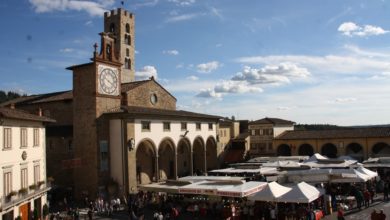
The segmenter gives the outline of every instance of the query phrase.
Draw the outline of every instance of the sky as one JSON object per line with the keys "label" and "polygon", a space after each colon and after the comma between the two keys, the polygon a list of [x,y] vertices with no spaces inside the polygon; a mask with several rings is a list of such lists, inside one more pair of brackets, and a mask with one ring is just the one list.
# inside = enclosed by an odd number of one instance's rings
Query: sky
{"label": "sky", "polygon": [[294,121],[299,124],[365,125],[390,124],[390,0],[296,0],[217,0],[125,0],[123,6],[119,0],[2,0],[0,4],[0,25],[2,29],[0,36],[2,51],[0,55],[1,75],[0,90],[13,91],[28,94],[37,94],[68,90],[72,89],[72,73],[65,67],[88,62],[93,52],[93,44],[100,41],[98,33],[103,32],[103,12],[121,7],[135,14],[136,78],[140,80],[152,76],[177,98],[178,109],[255,121],[264,117],[275,117]]}

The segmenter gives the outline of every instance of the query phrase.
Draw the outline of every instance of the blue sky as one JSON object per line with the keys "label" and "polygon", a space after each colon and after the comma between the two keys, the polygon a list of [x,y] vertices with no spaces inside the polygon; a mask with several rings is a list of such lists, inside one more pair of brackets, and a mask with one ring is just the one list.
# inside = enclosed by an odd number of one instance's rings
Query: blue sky
{"label": "blue sky", "polygon": [[[386,0],[331,0],[327,1],[305,0],[294,1],[284,0],[131,0],[124,0],[124,8],[134,13],[136,17],[135,37],[137,78],[154,75],[178,100],[177,105],[179,109],[251,120],[267,117],[278,117],[301,123],[324,123],[341,125],[390,124],[390,2]],[[2,33],[0,39],[2,50],[0,54],[1,74],[0,89],[18,91],[29,94],[36,94],[72,89],[71,73],[66,67],[87,62],[92,55],[94,42],[99,42],[98,33],[103,30],[103,12],[120,6],[120,1],[108,0],[1,0],[0,7]]]}

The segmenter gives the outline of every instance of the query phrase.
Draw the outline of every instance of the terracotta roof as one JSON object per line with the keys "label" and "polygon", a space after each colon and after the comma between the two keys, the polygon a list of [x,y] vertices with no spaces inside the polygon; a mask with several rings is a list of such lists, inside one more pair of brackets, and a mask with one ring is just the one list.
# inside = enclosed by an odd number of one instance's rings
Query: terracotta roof
{"label": "terracotta roof", "polygon": [[245,150],[243,149],[229,149],[225,156],[224,157],[223,161],[226,163],[236,163],[244,161],[244,156]]}
{"label": "terracotta roof", "polygon": [[240,141],[244,140],[249,136],[249,132],[248,131],[244,131],[246,132],[241,133],[236,137],[232,140],[234,141]]}
{"label": "terracotta roof", "polygon": [[9,108],[0,107],[0,117],[14,119],[26,120],[31,121],[51,122],[56,122],[53,119],[43,116],[34,115],[23,111]]}
{"label": "terracotta roof", "polygon": [[[221,118],[220,116],[210,115],[179,110],[171,110],[155,108],[151,108],[135,106],[122,106],[121,109],[120,114],[124,113],[128,114],[145,115],[149,116],[153,115],[160,116],[173,116],[187,118],[200,118],[215,119],[217,120]],[[105,113],[107,114],[111,113],[112,114],[118,114],[118,112],[114,110],[110,112]]]}
{"label": "terracotta roof", "polygon": [[135,81],[121,84],[121,91],[122,93],[127,92],[139,86],[152,81],[162,88],[165,91],[172,97],[176,100],[177,100],[171,93],[158,83],[154,78],[155,77],[151,77],[151,79],[139,81]]}
{"label": "terracotta roof", "polygon": [[69,91],[65,91],[50,93],[21,97],[2,103],[1,104],[0,106],[9,106],[12,104],[19,105],[40,103],[58,101],[66,100],[70,100],[73,98],[73,94],[71,90]]}
{"label": "terracotta roof", "polygon": [[126,83],[122,83],[121,86],[121,93],[126,92],[135,88],[150,81],[151,80],[144,80],[140,81],[135,81]]}
{"label": "terracotta roof", "polygon": [[291,125],[295,124],[295,122],[287,120],[276,118],[269,118],[268,117],[254,121],[248,123],[251,124],[265,124],[282,125]]}
{"label": "terracotta roof", "polygon": [[359,138],[382,137],[390,137],[390,127],[368,127],[366,128],[355,128],[339,130],[322,130],[300,131],[302,130],[294,131],[285,131],[274,139],[281,140],[285,140],[308,139],[319,139],[342,138]]}

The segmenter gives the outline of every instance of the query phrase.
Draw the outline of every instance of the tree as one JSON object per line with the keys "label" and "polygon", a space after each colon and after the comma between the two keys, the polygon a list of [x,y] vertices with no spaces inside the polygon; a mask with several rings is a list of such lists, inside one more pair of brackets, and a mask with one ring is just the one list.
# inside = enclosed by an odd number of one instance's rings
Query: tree
{"label": "tree", "polygon": [[11,100],[18,98],[22,96],[26,96],[26,94],[20,95],[22,94],[16,93],[18,92],[8,91],[8,92],[0,90],[0,103],[1,103]]}

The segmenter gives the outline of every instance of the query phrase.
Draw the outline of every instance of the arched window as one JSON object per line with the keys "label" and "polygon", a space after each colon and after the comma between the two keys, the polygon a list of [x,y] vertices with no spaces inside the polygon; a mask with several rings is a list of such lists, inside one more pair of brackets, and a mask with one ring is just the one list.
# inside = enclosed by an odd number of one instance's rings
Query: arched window
{"label": "arched window", "polygon": [[124,40],[125,42],[124,43],[128,45],[132,44],[131,43],[131,39],[130,35],[126,34],[125,33]]}
{"label": "arched window", "polygon": [[115,25],[116,24],[112,23],[111,22],[109,30],[111,33],[115,33]]}
{"label": "arched window", "polygon": [[126,33],[130,33],[130,26],[127,22],[126,27]]}
{"label": "arched window", "polygon": [[131,59],[128,59],[128,69],[131,69]]}
{"label": "arched window", "polygon": [[125,58],[125,64],[124,65],[125,69],[127,69],[129,61],[129,59],[127,58]]}

